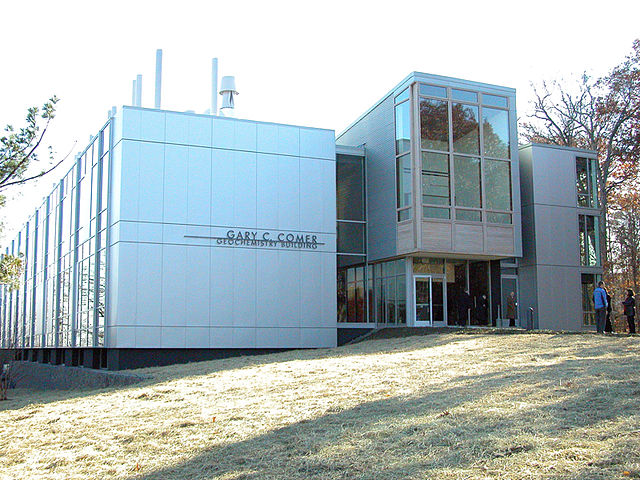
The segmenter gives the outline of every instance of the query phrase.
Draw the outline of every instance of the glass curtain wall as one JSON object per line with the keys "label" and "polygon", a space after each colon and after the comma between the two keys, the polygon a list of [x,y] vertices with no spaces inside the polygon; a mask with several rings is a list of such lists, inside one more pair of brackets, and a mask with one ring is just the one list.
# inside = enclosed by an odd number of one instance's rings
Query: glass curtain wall
{"label": "glass curtain wall", "polygon": [[20,283],[20,289],[12,292],[5,286],[0,287],[2,294],[0,305],[0,338],[3,346],[15,346],[23,348],[58,347],[104,347],[106,272],[106,227],[107,219],[108,171],[111,152],[111,127],[109,122],[91,142],[84,152],[76,158],[76,162],[28,222],[6,253],[16,254],[21,253],[24,257],[24,281]]}
{"label": "glass curtain wall", "polygon": [[375,318],[377,323],[388,324],[406,324],[406,286],[405,263],[405,259],[400,259],[392,261],[370,265],[370,269],[373,274],[371,278],[375,308]]}
{"label": "glass curtain wall", "polygon": [[336,158],[336,188],[337,198],[336,202],[337,226],[337,322],[342,323],[367,323],[366,272],[366,240],[365,235],[366,229],[365,188],[364,157],[355,155],[348,155],[337,153]]}
{"label": "glass curtain wall", "polygon": [[420,121],[420,139],[422,170],[422,217],[448,220],[453,218],[464,221],[512,224],[512,207],[509,110],[507,97],[420,83],[418,106]]}
{"label": "glass curtain wall", "polygon": [[409,90],[408,88],[395,97],[395,132],[396,140],[395,144],[396,154],[396,171],[397,213],[397,220],[401,222],[412,219],[412,179],[411,156],[411,104]]}

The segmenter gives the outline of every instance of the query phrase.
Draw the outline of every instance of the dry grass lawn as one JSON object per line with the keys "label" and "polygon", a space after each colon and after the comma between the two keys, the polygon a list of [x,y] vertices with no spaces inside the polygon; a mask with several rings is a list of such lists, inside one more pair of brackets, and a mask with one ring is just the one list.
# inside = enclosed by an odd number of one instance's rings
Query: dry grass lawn
{"label": "dry grass lawn", "polygon": [[155,378],[133,387],[83,392],[55,392],[11,391],[12,400],[0,403],[0,478],[100,479],[105,478],[182,479],[596,479],[640,478],[640,337],[536,334],[506,335],[451,333],[370,341],[330,350],[298,351],[144,370]]}

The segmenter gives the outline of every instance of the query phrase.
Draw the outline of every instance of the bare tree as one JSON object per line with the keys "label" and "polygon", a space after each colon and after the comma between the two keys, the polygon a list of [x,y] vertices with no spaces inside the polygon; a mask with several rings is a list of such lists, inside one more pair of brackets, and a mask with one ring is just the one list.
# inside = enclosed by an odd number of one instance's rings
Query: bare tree
{"label": "bare tree", "polygon": [[628,164],[637,162],[640,151],[640,39],[633,43],[633,52],[606,76],[597,80],[584,73],[576,85],[566,85],[556,81],[543,83],[534,89],[533,113],[528,117],[530,121],[521,123],[524,141],[553,144],[595,150],[598,154],[598,165],[597,178],[599,203],[602,213],[603,227],[600,232],[600,243],[604,262],[608,261],[607,240],[608,224],[607,217],[610,195],[630,178],[625,173],[633,170],[625,168]]}

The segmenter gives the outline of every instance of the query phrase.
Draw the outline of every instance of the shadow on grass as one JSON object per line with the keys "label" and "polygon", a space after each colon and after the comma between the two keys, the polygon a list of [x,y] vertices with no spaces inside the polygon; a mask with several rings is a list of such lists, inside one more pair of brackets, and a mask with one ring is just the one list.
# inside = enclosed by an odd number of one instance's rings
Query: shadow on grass
{"label": "shadow on grass", "polygon": [[[214,434],[211,439],[212,446],[184,462],[159,470],[132,475],[138,479],[200,479],[221,478],[239,480],[315,478],[328,479],[387,479],[432,478],[439,474],[449,478],[493,478],[486,472],[499,466],[505,475],[494,478],[518,478],[519,468],[534,456],[561,462],[563,450],[555,451],[556,444],[564,442],[563,447],[585,440],[583,430],[636,414],[638,371],[616,359],[592,359],[586,357],[541,367],[535,365],[515,371],[457,377],[442,389],[423,394],[419,391],[410,396],[380,399],[343,410],[329,410],[322,416],[302,421],[240,441],[218,445]],[[610,469],[607,476],[589,476],[598,469],[588,465],[579,468],[571,459],[566,466],[571,476],[552,477],[535,460],[527,465],[533,475],[526,478],[612,478]],[[630,461],[629,452],[621,449],[606,453],[609,464],[618,469]],[[509,386],[517,390],[508,394],[512,408],[495,412],[492,396],[503,393]],[[600,371],[610,372],[614,378],[588,383],[587,378]],[[535,405],[516,405],[543,393],[546,401]]]}
{"label": "shadow on grass", "polygon": [[[267,354],[238,356],[215,360],[123,371],[122,373],[142,374],[151,377],[131,385],[96,388],[81,388],[65,390],[49,390],[17,388],[9,390],[9,400],[0,402],[0,410],[15,410],[30,406],[35,407],[48,403],[87,397],[117,391],[137,390],[181,378],[202,376],[227,371],[288,362],[318,360],[356,355],[377,355],[381,353],[396,353],[416,349],[415,339],[406,336],[406,343],[400,339],[391,344],[382,340],[364,342],[352,345],[326,349],[303,349]],[[432,348],[468,340],[468,338],[448,335],[434,335],[424,339],[424,348]]]}

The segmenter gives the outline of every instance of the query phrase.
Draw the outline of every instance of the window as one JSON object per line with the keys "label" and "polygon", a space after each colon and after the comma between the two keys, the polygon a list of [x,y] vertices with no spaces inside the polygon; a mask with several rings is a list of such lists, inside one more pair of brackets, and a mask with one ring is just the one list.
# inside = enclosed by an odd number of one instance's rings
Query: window
{"label": "window", "polygon": [[[511,164],[507,161],[492,160],[486,159],[484,166],[484,179],[486,206],[487,210],[496,210],[504,212],[508,212],[512,210],[511,173]],[[511,214],[507,213],[487,212],[487,221],[491,223],[498,223],[511,224]]]}
{"label": "window", "polygon": [[397,324],[406,324],[406,308],[405,259],[382,263],[369,267],[374,269],[374,279],[375,311],[378,323]]}
{"label": "window", "polygon": [[450,206],[449,168],[449,155],[440,153],[430,152],[422,152],[422,203],[431,205]]}
{"label": "window", "polygon": [[411,140],[410,109],[412,104],[410,100],[409,88],[396,97],[395,116],[396,144],[396,183],[397,205],[397,221],[403,221],[411,219],[412,191],[412,179],[411,156],[410,152],[411,148]]}
{"label": "window", "polygon": [[449,151],[449,132],[448,101],[420,98],[420,105],[421,141],[421,148],[442,151]]}
{"label": "window", "polygon": [[397,201],[398,215],[398,221],[410,219],[411,215],[412,180],[411,157],[410,153],[396,158]]}
{"label": "window", "polygon": [[586,266],[600,266],[599,236],[599,221],[598,217],[585,215],[579,215],[579,233],[580,255],[581,265]]}
{"label": "window", "polygon": [[501,158],[510,158],[509,120],[509,115],[508,111],[485,107],[483,109],[483,143],[485,156]]}
{"label": "window", "polygon": [[341,323],[349,322],[352,323],[367,323],[366,309],[365,288],[365,265],[360,266],[354,267],[339,270],[337,281],[337,321]]}
{"label": "window", "polygon": [[410,151],[410,106],[411,104],[408,100],[395,106],[395,112],[396,144],[396,154],[398,155]]}
{"label": "window", "polygon": [[480,163],[479,158],[461,156],[455,155],[454,160],[455,184],[455,205],[461,207],[482,208],[481,188]]}
{"label": "window", "polygon": [[452,107],[453,148],[454,152],[472,154],[476,155],[480,154],[479,129],[479,125],[478,121],[479,115],[478,106],[467,105],[453,102]]}
{"label": "window", "polygon": [[356,155],[352,155],[336,154],[336,195],[337,193],[336,206],[337,210],[336,214],[338,220],[365,221],[364,204],[364,158]]}
{"label": "window", "polygon": [[583,321],[583,325],[588,326],[596,324],[595,317],[595,309],[593,299],[593,292],[596,286],[596,275],[592,274],[585,274],[581,274],[582,299]]}
{"label": "window", "polygon": [[596,180],[597,170],[596,160],[592,159],[577,157],[576,160],[576,176],[577,198],[578,206],[590,208],[598,208],[597,189],[597,184]]}

